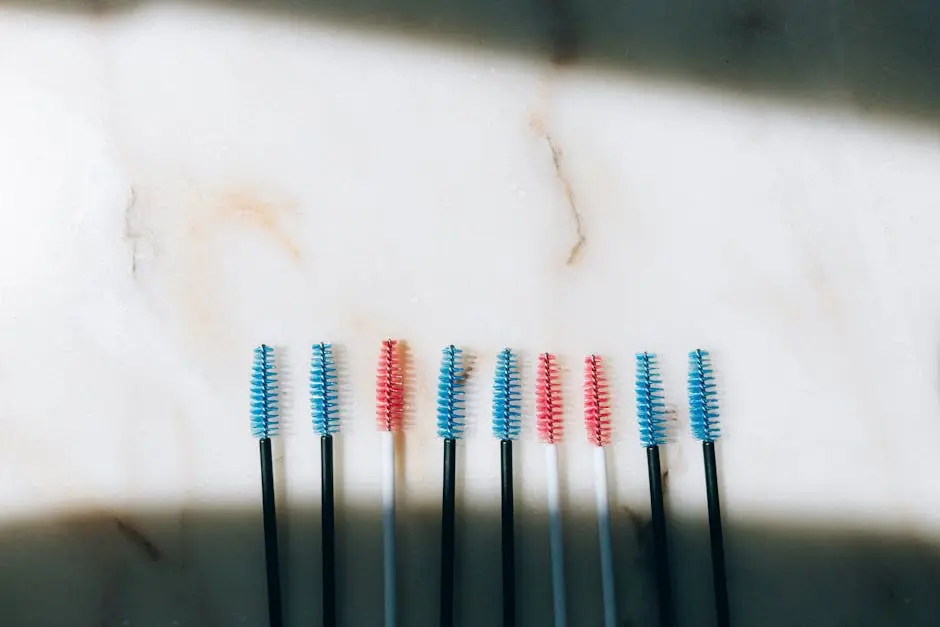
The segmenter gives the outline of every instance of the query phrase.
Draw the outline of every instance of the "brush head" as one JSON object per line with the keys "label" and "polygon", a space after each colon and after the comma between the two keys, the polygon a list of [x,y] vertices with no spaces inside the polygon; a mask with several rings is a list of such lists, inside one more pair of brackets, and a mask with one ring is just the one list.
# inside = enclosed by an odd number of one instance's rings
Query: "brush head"
{"label": "brush head", "polygon": [[279,398],[275,363],[274,358],[274,348],[263,344],[254,349],[254,355],[250,387],[250,419],[252,432],[255,437],[262,439],[268,438],[277,434],[279,425],[278,402]]}
{"label": "brush head", "polygon": [[655,354],[643,352],[636,355],[636,403],[639,432],[642,445],[647,448],[666,444],[668,440],[668,433],[663,388]]}
{"label": "brush head", "polygon": [[311,416],[314,431],[321,436],[332,436],[340,430],[340,424],[337,376],[331,344],[319,343],[312,346],[310,381]]}
{"label": "brush head", "polygon": [[520,377],[517,357],[508,347],[498,354],[494,380],[493,411],[492,432],[495,437],[501,440],[513,440],[518,438],[521,430],[521,406]]}
{"label": "brush head", "polygon": [[704,442],[713,442],[720,437],[719,410],[717,395],[717,387],[715,383],[709,352],[698,349],[689,353],[689,371],[688,386],[691,430],[694,437]]}
{"label": "brush head", "polygon": [[595,355],[589,355],[585,360],[584,401],[584,417],[588,438],[591,444],[598,447],[606,446],[611,442],[610,394],[602,357]]}
{"label": "brush head", "polygon": [[463,435],[464,423],[464,403],[466,376],[466,372],[463,365],[463,350],[451,345],[443,349],[438,384],[437,418],[438,426],[437,432],[439,437],[446,439],[458,439]]}
{"label": "brush head", "polygon": [[563,411],[562,394],[556,355],[549,353],[543,353],[538,356],[536,382],[536,398],[537,432],[541,441],[548,444],[555,444],[563,440]]}
{"label": "brush head", "polygon": [[399,341],[391,339],[383,340],[378,362],[376,381],[376,409],[378,426],[380,430],[389,432],[402,430],[404,420],[405,393],[401,349]]}

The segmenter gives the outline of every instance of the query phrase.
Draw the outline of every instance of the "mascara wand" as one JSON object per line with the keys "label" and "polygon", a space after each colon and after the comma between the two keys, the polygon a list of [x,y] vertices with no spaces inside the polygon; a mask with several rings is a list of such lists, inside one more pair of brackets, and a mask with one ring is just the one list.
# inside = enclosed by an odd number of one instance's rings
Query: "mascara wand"
{"label": "mascara wand", "polygon": [[401,348],[397,340],[387,339],[382,342],[378,363],[376,381],[376,410],[378,426],[382,437],[382,456],[383,552],[384,602],[385,627],[395,627],[397,623],[397,593],[396,582],[397,568],[395,518],[396,466],[395,451],[395,433],[402,430],[404,421],[404,405],[405,395]]}
{"label": "mascara wand", "polygon": [[636,354],[636,394],[637,414],[641,443],[646,449],[650,492],[655,563],[659,603],[660,627],[672,627],[674,623],[674,612],[672,603],[671,584],[666,535],[666,525],[663,486],[659,446],[667,444],[668,436],[666,424],[664,394],[655,354],[645,352]]}
{"label": "mascara wand", "polygon": [[336,627],[335,525],[334,506],[334,476],[333,437],[340,429],[336,367],[331,344],[320,343],[312,346],[310,381],[311,413],[314,432],[320,435],[321,449],[321,515],[323,623],[324,627]]}
{"label": "mascara wand", "polygon": [[585,360],[584,403],[584,417],[588,438],[594,449],[595,492],[598,524],[602,581],[602,587],[605,627],[616,627],[616,606],[613,567],[607,475],[606,448],[611,442],[610,398],[607,380],[602,357],[590,354]]}
{"label": "mascara wand", "polygon": [[278,432],[278,390],[273,348],[263,344],[254,350],[254,357],[250,387],[251,406],[250,417],[252,432],[259,442],[262,490],[263,524],[265,547],[269,622],[269,627],[283,627],[282,613],[277,524],[275,500],[273,464],[271,440]]}
{"label": "mascara wand", "polygon": [[550,534],[551,563],[553,592],[554,627],[566,627],[566,597],[564,573],[563,538],[560,499],[560,486],[557,451],[557,445],[563,438],[563,412],[562,397],[556,355],[549,353],[543,353],[538,357],[536,389],[537,430],[541,441],[546,444],[546,467],[548,484],[547,488]]}
{"label": "mascara wand", "polygon": [[492,433],[500,441],[501,461],[501,511],[503,610],[503,627],[514,627],[516,622],[515,593],[514,507],[512,441],[518,438],[521,428],[521,403],[519,370],[517,357],[509,348],[505,348],[497,357],[494,382]]}
{"label": "mascara wand", "polygon": [[691,428],[693,435],[703,443],[703,450],[711,546],[714,590],[715,595],[717,626],[728,627],[730,623],[723,537],[720,508],[717,466],[715,452],[715,442],[720,437],[719,414],[717,392],[710,356],[707,351],[697,349],[689,353],[689,371],[688,386]]}
{"label": "mascara wand", "polygon": [[453,625],[454,617],[455,525],[456,442],[463,434],[464,422],[464,391],[466,379],[466,372],[463,366],[463,352],[452,344],[443,350],[438,385],[438,401],[437,406],[438,436],[443,438],[443,489],[441,545],[440,627],[449,627]]}

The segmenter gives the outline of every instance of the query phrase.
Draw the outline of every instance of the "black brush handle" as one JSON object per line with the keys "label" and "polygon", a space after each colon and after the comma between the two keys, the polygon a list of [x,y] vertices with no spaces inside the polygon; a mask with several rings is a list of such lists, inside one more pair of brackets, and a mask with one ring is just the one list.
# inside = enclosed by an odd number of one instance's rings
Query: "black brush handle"
{"label": "black brush handle", "polygon": [[729,627],[730,623],[725,560],[716,459],[714,442],[703,442],[703,448],[708,510],[714,588],[716,609],[717,627]]}
{"label": "black brush handle", "polygon": [[671,581],[666,533],[666,522],[663,486],[659,447],[653,446],[647,448],[647,457],[650,491],[655,568],[658,592],[660,627],[673,627],[675,622],[671,588]]}
{"label": "black brush handle", "polygon": [[514,510],[512,440],[501,440],[501,471],[502,485],[501,498],[502,566],[503,604],[503,627],[514,627],[516,622],[515,593],[515,561],[514,538]]}
{"label": "black brush handle", "polygon": [[335,561],[335,521],[334,498],[334,478],[333,437],[325,434],[321,439],[321,481],[322,565],[323,623],[324,627],[336,627],[336,584]]}
{"label": "black brush handle", "polygon": [[278,548],[277,518],[276,514],[272,447],[270,438],[262,438],[259,443],[262,487],[263,525],[264,532],[269,621],[269,627],[283,627],[280,575]]}
{"label": "black brush handle", "polygon": [[452,627],[454,618],[454,577],[455,555],[455,491],[456,469],[456,439],[444,439],[443,479],[442,524],[441,533],[441,577],[440,600],[440,627]]}

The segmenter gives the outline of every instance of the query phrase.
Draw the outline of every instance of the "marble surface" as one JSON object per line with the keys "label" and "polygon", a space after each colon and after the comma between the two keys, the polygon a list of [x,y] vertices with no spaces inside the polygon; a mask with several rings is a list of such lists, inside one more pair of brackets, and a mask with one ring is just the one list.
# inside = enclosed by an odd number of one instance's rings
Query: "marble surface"
{"label": "marble surface", "polygon": [[[568,440],[562,451],[572,625],[599,625],[600,597],[589,449],[580,424],[579,365],[588,351],[607,355],[613,376],[616,431],[611,476],[622,625],[653,625],[653,588],[648,566],[648,487],[633,417],[632,354],[658,351],[676,424],[667,457],[671,544],[680,626],[708,625],[712,619],[701,453],[686,429],[685,351],[710,347],[719,372],[726,434],[719,446],[734,625],[936,625],[940,563],[938,316],[940,132],[930,88],[894,75],[924,69],[888,36],[896,25],[926,24],[935,11],[912,8],[878,32],[858,9],[821,23],[800,13],[769,34],[751,72],[732,54],[735,80],[722,81],[718,56],[683,65],[674,44],[662,63],[645,62],[657,47],[647,38],[634,65],[604,52],[616,39],[610,17],[592,3],[581,5],[583,63],[564,46],[563,18],[531,21],[517,3],[506,4],[505,22],[549,46],[507,45],[508,34],[472,23],[462,38],[451,33],[461,13],[411,20],[379,15],[369,22],[285,3],[268,12],[237,3],[0,3],[0,328],[3,434],[0,447],[0,607],[8,626],[265,625],[257,457],[247,418],[251,348],[262,341],[278,347],[286,390],[286,433],[277,443],[280,518],[290,625],[317,624],[319,460],[305,393],[309,345],[334,341],[343,367],[343,433],[339,440],[341,612],[344,625],[381,625],[377,453],[372,384],[379,341],[388,335],[408,341],[413,371],[411,413],[402,466],[402,624],[434,625],[441,455],[432,424],[438,350],[454,342],[476,357],[469,399],[470,430],[460,450],[459,625],[497,624],[498,450],[488,430],[489,380],[498,349],[515,346],[526,358],[527,419],[517,469],[523,625],[551,624],[542,458],[531,423],[531,357],[555,350],[565,366]],[[884,50],[875,88],[862,90],[853,62]],[[813,65],[801,41],[849,32]],[[781,49],[791,71],[777,90],[761,67]],[[782,3],[738,3],[752,31],[766,30],[748,6],[784,11]],[[708,37],[688,44],[694,58]]]}

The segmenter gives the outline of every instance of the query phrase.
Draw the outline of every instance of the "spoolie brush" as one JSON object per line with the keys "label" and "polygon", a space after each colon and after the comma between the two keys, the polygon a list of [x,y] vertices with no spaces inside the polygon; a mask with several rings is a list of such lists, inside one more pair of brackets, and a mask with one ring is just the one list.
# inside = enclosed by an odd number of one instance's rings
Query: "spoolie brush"
{"label": "spoolie brush", "polygon": [[395,433],[403,429],[405,393],[401,349],[398,341],[391,339],[383,340],[379,357],[376,380],[376,409],[378,426],[382,436],[382,461],[383,471],[382,502],[383,506],[384,588],[384,603],[385,627],[395,627],[397,619],[395,503],[396,481]]}
{"label": "spoolie brush", "polygon": [[562,395],[556,356],[550,353],[542,353],[538,358],[536,384],[536,397],[537,429],[540,440],[546,444],[546,465],[548,485],[548,503],[550,530],[550,541],[553,595],[554,627],[565,627],[567,623],[566,616],[566,595],[564,573],[563,538],[560,499],[560,486],[557,451],[557,444],[563,439],[563,412]]}
{"label": "spoolie brush", "polygon": [[585,360],[584,401],[584,417],[589,441],[594,447],[594,460],[595,492],[598,523],[605,627],[616,627],[616,610],[607,477],[606,448],[611,440],[610,401],[608,385],[602,357],[590,354]]}
{"label": "spoolie brush", "polygon": [[518,438],[521,428],[521,401],[518,359],[509,348],[505,348],[497,357],[494,382],[492,433],[500,441],[502,496],[501,506],[502,539],[503,627],[513,627],[516,621],[515,596],[514,507],[512,441]]}
{"label": "spoolie brush", "polygon": [[466,372],[463,366],[463,351],[451,344],[443,350],[438,385],[438,401],[437,406],[438,436],[443,438],[444,455],[443,460],[443,490],[442,513],[441,550],[440,627],[452,626],[454,618],[455,522],[456,446],[456,440],[463,436],[464,420],[464,394],[466,378]]}
{"label": "spoolie brush", "polygon": [[636,354],[636,398],[638,422],[641,442],[647,452],[656,575],[659,600],[659,614],[661,627],[671,627],[674,623],[674,614],[671,592],[671,583],[666,536],[666,524],[662,476],[659,447],[667,443],[668,436],[663,389],[655,354],[645,353]]}
{"label": "spoolie brush", "polygon": [[277,434],[279,425],[278,410],[279,397],[273,348],[262,344],[254,350],[254,358],[250,386],[251,394],[250,420],[253,435],[259,440],[262,491],[263,525],[265,546],[269,623],[269,627],[283,627],[282,613],[277,523],[275,499],[272,447],[271,438]]}
{"label": "spoolie brush", "polygon": [[340,425],[336,371],[331,344],[320,343],[313,345],[311,363],[310,382],[311,413],[314,432],[321,436],[321,477],[322,565],[323,623],[324,627],[334,627],[336,623],[335,533],[334,503],[333,458],[333,436],[339,431]]}
{"label": "spoolie brush", "polygon": [[693,435],[703,443],[703,450],[711,546],[717,625],[721,627],[729,627],[729,605],[727,587],[717,468],[715,452],[715,442],[720,436],[717,390],[709,353],[703,350],[697,349],[689,353],[689,371],[688,386],[691,428]]}

